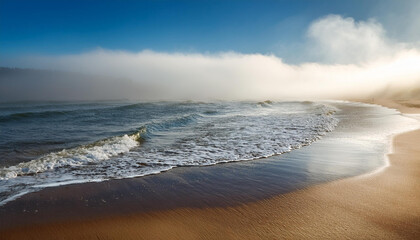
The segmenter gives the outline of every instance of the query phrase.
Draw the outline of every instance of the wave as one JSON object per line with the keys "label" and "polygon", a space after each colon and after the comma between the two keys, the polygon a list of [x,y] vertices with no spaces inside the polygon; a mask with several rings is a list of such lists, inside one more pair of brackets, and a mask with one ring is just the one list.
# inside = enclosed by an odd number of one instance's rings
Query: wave
{"label": "wave", "polygon": [[145,131],[145,127],[129,135],[125,134],[125,135],[108,138],[90,144],[68,149],[64,149],[60,151],[47,154],[37,159],[27,162],[21,163],[17,165],[3,168],[0,172],[0,179],[4,180],[20,176],[31,175],[61,167],[68,166],[79,166],[91,163],[96,163],[129,151],[131,149],[139,145],[142,140],[142,135]]}
{"label": "wave", "polygon": [[77,110],[71,110],[69,111],[52,111],[32,112],[27,112],[15,113],[3,116],[0,116],[0,122],[5,122],[19,120],[31,118],[48,118],[50,117],[64,115],[69,114],[76,111]]}
{"label": "wave", "polygon": [[194,113],[195,114],[189,114],[172,118],[164,121],[157,122],[153,122],[145,125],[146,129],[147,129],[147,133],[151,133],[155,132],[164,131],[173,128],[179,127],[183,127],[195,122],[199,119],[202,118],[202,115]]}
{"label": "wave", "polygon": [[[0,115],[0,123],[2,123],[14,121],[18,121],[28,119],[32,119],[51,118],[69,115],[67,116],[75,115],[81,113],[89,113],[101,111],[102,112],[113,112],[117,111],[124,112],[129,110],[142,109],[149,107],[156,107],[160,105],[165,106],[169,104],[157,103],[133,103],[135,104],[130,104],[107,107],[99,106],[79,109],[60,110],[56,110],[24,111],[18,112],[2,115]],[[200,103],[171,103],[171,105],[177,105],[175,106],[186,105],[195,105]],[[15,108],[10,108],[11,111],[16,110]],[[48,105],[44,107],[52,107]]]}
{"label": "wave", "polygon": [[147,105],[152,105],[152,103],[135,103],[133,104],[129,104],[121,106],[120,106],[109,108],[109,110],[124,110],[135,109],[140,107],[149,106]]}
{"label": "wave", "polygon": [[[0,122],[5,122],[21,120],[28,119],[51,118],[55,117],[60,116],[70,115],[78,113],[89,112],[101,110],[102,111],[125,110],[133,108],[138,108],[148,103],[139,103],[137,104],[132,104],[120,106],[112,107],[92,107],[79,109],[63,110],[54,110],[36,111],[18,112],[0,116]],[[46,107],[51,107],[47,105]],[[10,109],[13,110],[15,109]]]}
{"label": "wave", "polygon": [[270,100],[267,100],[259,102],[257,104],[264,107],[271,106],[273,103],[274,102]]}

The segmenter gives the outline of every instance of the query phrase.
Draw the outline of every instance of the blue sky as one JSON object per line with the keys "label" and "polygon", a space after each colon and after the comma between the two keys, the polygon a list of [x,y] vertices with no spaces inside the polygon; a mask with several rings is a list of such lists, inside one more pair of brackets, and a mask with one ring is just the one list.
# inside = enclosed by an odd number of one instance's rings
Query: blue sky
{"label": "blue sky", "polygon": [[390,36],[413,38],[401,31],[401,27],[392,27],[393,14],[402,14],[409,9],[411,1],[376,1],[370,0],[338,1],[332,0],[314,1],[232,1],[104,1],[84,0],[63,1],[57,0],[50,1],[0,0],[0,54],[4,58],[28,55],[54,55],[79,53],[99,48],[115,50],[138,51],[145,49],[167,52],[216,52],[233,51],[243,53],[270,53],[293,59],[293,51],[305,42],[307,26],[316,19],[329,14],[338,14],[344,17],[351,17],[357,20],[377,19],[387,27]]}

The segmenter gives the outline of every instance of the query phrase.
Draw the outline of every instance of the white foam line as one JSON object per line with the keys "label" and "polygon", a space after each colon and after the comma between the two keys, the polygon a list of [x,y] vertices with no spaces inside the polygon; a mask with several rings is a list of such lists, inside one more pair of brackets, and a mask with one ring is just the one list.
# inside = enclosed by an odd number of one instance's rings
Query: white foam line
{"label": "white foam line", "polygon": [[11,201],[18,199],[23,196],[30,193],[38,192],[38,191],[46,188],[63,186],[68,185],[74,184],[93,183],[103,182],[111,180],[118,180],[131,178],[142,177],[152,175],[154,175],[165,172],[174,168],[173,165],[171,168],[165,169],[156,170],[148,172],[141,174],[136,174],[134,175],[115,178],[105,178],[91,179],[71,180],[53,183],[50,183],[35,185],[31,187],[32,189],[21,192],[13,195],[8,198],[7,198],[0,202],[0,206],[2,206]]}
{"label": "white foam line", "polygon": [[[394,140],[396,136],[420,129],[420,125],[415,127],[411,129],[400,132],[393,134],[389,137],[388,138],[387,142],[388,146],[388,151],[384,155],[384,165],[367,173],[353,177],[353,179],[359,179],[368,178],[383,172],[384,171],[389,167],[391,166],[391,161],[390,163],[389,155],[395,153],[394,146]],[[401,114],[402,116],[409,117],[415,119],[419,121],[418,123],[420,124],[420,122],[419,118],[420,114]],[[409,116],[411,115],[418,115],[416,116]],[[377,105],[380,106],[382,105]]]}
{"label": "white foam line", "polygon": [[32,186],[33,189],[24,191],[13,195],[8,198],[7,198],[0,202],[0,206],[2,206],[11,201],[13,201],[27,194],[40,191],[37,189],[42,189],[52,187],[62,186],[66,185],[84,183],[95,182],[99,182],[106,181],[109,179],[91,179],[87,180],[73,180],[60,182],[54,183],[50,183]]}
{"label": "white foam line", "polygon": [[59,182],[42,184],[31,186],[34,188],[43,188],[41,189],[52,187],[68,185],[72,184],[76,184],[94,182],[101,182],[109,180],[107,179],[97,178],[99,179],[91,179],[71,180]]}
{"label": "white foam line", "polygon": [[32,191],[25,191],[21,192],[11,196],[12,197],[7,198],[0,202],[0,206],[1,206],[7,203],[8,202],[15,200],[19,198],[24,195],[25,195],[31,192]]}

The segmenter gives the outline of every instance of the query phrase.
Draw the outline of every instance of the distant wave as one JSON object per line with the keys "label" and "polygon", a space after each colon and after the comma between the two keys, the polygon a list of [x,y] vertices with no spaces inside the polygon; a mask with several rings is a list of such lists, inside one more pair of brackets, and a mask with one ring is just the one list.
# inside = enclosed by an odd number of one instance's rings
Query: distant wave
{"label": "distant wave", "polygon": [[185,126],[196,121],[201,118],[202,118],[202,115],[193,113],[195,114],[189,114],[173,118],[163,121],[159,122],[155,122],[148,124],[146,124],[146,128],[150,131],[160,131],[169,129],[175,127],[180,127]]}
{"label": "distant wave", "polygon": [[130,104],[128,105],[112,107],[94,107],[83,109],[60,110],[54,110],[36,111],[18,112],[0,116],[0,122],[6,122],[23,120],[30,119],[51,118],[68,115],[71,115],[75,113],[91,112],[100,111],[111,111],[121,109],[119,110],[124,110],[132,108],[136,108],[141,106],[141,104]]}
{"label": "distant wave", "polygon": [[70,114],[71,113],[76,111],[74,110],[72,111],[52,111],[32,112],[27,112],[15,113],[3,116],[0,116],[0,122],[5,122],[18,120],[32,118],[47,118],[55,116]]}
{"label": "distant wave", "polygon": [[[131,104],[115,106],[111,107],[101,107],[103,106],[96,107],[92,107],[79,109],[63,110],[56,110],[34,111],[26,111],[18,112],[2,115],[0,115],[0,122],[7,122],[25,120],[30,119],[52,118],[61,116],[70,115],[77,113],[90,113],[98,111],[104,112],[107,111],[112,112],[119,111],[124,112],[130,110],[141,109],[145,107],[155,107],[164,103],[134,103],[136,104]],[[182,105],[189,105],[197,103],[185,102],[180,103],[170,103],[178,106]],[[205,114],[214,114],[216,111],[208,111],[210,112],[205,112]],[[12,110],[15,108],[11,108],[8,110]],[[45,107],[50,107],[48,106],[42,106]]]}
{"label": "distant wave", "polygon": [[152,105],[152,103],[134,103],[136,104],[131,104],[120,106],[109,108],[107,109],[120,110],[125,110],[138,108],[143,106]]}

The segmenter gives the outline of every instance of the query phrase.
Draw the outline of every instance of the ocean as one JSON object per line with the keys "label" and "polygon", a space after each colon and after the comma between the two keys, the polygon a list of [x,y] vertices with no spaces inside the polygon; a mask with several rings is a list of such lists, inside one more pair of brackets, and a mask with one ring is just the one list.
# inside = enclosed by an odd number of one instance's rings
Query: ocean
{"label": "ocean", "polygon": [[[279,167],[288,171],[288,176],[305,175],[304,179],[294,185],[300,186],[301,182],[311,183],[320,178],[331,180],[371,171],[385,165],[384,156],[389,150],[388,139],[391,134],[414,128],[414,122],[402,116],[395,110],[377,106],[357,103],[328,101],[320,102],[276,102],[267,101],[263,102],[164,102],[142,103],[122,102],[52,103],[48,102],[26,103],[0,103],[0,204],[4,204],[25,194],[49,187],[70,184],[130,178],[162,173],[177,167],[209,166],[221,163],[249,161],[269,161],[272,157],[295,151],[323,139],[327,135],[333,134],[336,128],[340,128],[339,134],[329,139],[331,148],[335,143],[354,145],[351,151],[340,152],[333,156],[326,152],[323,157],[290,159]],[[364,153],[356,156],[356,161],[345,154],[353,151]],[[305,167],[294,167],[293,162],[301,162],[305,162]]]}

